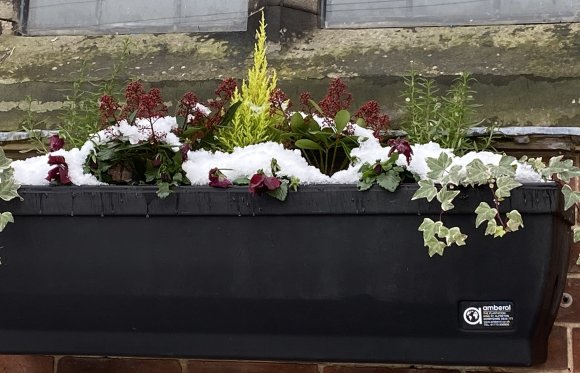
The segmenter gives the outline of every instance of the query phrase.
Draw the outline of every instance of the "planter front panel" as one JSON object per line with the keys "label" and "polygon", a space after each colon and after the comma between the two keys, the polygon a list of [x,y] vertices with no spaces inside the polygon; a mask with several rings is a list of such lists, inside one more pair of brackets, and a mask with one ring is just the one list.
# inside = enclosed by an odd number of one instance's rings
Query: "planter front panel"
{"label": "planter front panel", "polygon": [[[452,364],[531,364],[545,359],[546,342],[555,314],[565,278],[568,244],[568,224],[559,212],[559,190],[548,186],[520,188],[508,207],[524,212],[525,229],[498,240],[483,236],[483,229],[475,230],[473,210],[483,196],[483,190],[464,192],[454,212],[444,216],[446,226],[459,225],[469,236],[468,246],[448,248],[443,257],[429,258],[417,228],[423,217],[438,218],[437,205],[409,202],[415,189],[407,186],[393,195],[378,189],[361,193],[348,186],[307,187],[284,203],[263,197],[250,198],[243,189],[182,188],[166,200],[157,200],[150,188],[24,188],[24,201],[8,203],[17,220],[2,233],[0,277],[0,351],[4,353],[38,353],[155,356],[180,356],[208,358],[394,362]],[[511,307],[502,315],[513,319],[494,327],[465,324],[465,308],[496,304]]]}

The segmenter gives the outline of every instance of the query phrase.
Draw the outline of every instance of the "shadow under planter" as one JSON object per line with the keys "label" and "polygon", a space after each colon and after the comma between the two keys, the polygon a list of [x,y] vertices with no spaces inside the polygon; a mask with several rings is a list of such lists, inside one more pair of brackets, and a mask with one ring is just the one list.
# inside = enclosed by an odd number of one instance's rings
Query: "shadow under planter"
{"label": "shadow under planter", "polygon": [[458,225],[469,237],[467,246],[449,248],[443,257],[429,258],[417,228],[424,217],[439,218],[439,205],[410,200],[417,187],[405,184],[394,194],[376,188],[359,193],[354,186],[326,185],[303,187],[283,203],[268,197],[251,197],[243,187],[219,190],[208,187],[181,187],[167,199],[158,200],[152,187],[21,187],[22,201],[2,202],[0,211],[12,211],[16,220],[0,234],[2,264],[0,268],[0,353],[76,354],[139,356],[177,356],[203,358],[502,365],[528,365],[545,361],[547,342],[565,282],[569,243],[569,219],[562,212],[561,192],[552,184],[531,184],[514,190],[505,208],[520,210],[526,228],[497,240],[483,235],[484,227],[476,230],[474,210],[481,200],[491,202],[489,189],[466,189],[456,200],[456,209],[442,216],[447,226]]}

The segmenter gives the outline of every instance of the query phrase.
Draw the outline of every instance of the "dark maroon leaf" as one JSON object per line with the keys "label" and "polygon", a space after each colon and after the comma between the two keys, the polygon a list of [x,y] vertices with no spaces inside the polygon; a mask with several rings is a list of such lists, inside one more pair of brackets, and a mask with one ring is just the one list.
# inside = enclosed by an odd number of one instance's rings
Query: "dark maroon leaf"
{"label": "dark maroon leaf", "polygon": [[271,176],[272,177],[265,177],[263,183],[265,187],[268,191],[272,191],[280,187],[281,183],[279,179],[275,177]]}
{"label": "dark maroon leaf", "polygon": [[64,146],[64,139],[60,138],[58,134],[55,134],[49,137],[49,151],[52,152],[62,149]]}

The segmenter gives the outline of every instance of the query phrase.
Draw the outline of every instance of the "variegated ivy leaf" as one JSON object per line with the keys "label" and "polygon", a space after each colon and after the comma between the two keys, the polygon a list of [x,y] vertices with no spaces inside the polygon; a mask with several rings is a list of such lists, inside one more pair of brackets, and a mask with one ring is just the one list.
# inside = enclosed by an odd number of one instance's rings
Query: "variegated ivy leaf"
{"label": "variegated ivy leaf", "polygon": [[572,177],[580,176],[580,168],[573,165],[573,161],[569,159],[565,160],[561,160],[563,156],[559,156],[555,157],[552,157],[549,162],[548,167],[545,169],[543,174],[548,178],[555,174],[557,178],[565,182],[569,182]]}
{"label": "variegated ivy leaf", "polygon": [[429,240],[425,242],[425,246],[429,248],[428,253],[430,257],[432,257],[436,254],[442,256],[444,252],[445,247],[446,247],[445,243],[440,241],[433,237]]}
{"label": "variegated ivy leaf", "polygon": [[503,237],[506,233],[502,225],[497,225],[495,221],[491,220],[493,221],[488,221],[487,227],[486,228],[485,235],[493,235],[494,238],[501,237]]}
{"label": "variegated ivy leaf", "polygon": [[461,246],[465,245],[465,240],[468,235],[463,234],[458,227],[446,228],[441,221],[436,222],[426,217],[418,230],[423,232],[424,244],[428,249],[429,256],[433,256],[436,254],[443,255],[445,248],[454,244]]}
{"label": "variegated ivy leaf", "polygon": [[422,198],[426,198],[430,203],[437,194],[437,189],[434,184],[433,180],[421,180],[417,183],[419,184],[419,188],[410,200],[414,200]]}
{"label": "variegated ivy leaf", "polygon": [[518,230],[520,227],[524,228],[523,220],[521,214],[516,210],[512,210],[506,214],[508,220],[507,221],[507,226],[510,232],[514,232]]}
{"label": "variegated ivy leaf", "polygon": [[425,218],[420,226],[418,230],[423,232],[423,236],[424,244],[429,249],[428,251],[430,258],[436,254],[443,255],[443,252],[446,246],[445,243],[437,239],[436,235],[438,235],[440,231],[443,227],[443,223],[439,221],[435,222],[429,218]]}
{"label": "variegated ivy leaf", "polygon": [[489,168],[479,159],[475,159],[466,165],[466,174],[465,183],[471,185],[480,185],[487,184],[489,179],[491,178],[491,174]]}
{"label": "variegated ivy leaf", "polygon": [[514,162],[516,161],[516,158],[511,156],[503,155],[500,160],[498,165],[490,166],[493,178],[498,178],[504,176],[514,177],[516,172],[517,166]]}
{"label": "variegated ivy leaf", "polygon": [[0,198],[5,201],[8,201],[16,197],[20,197],[17,191],[20,186],[15,180],[13,176],[14,171],[10,168],[3,171],[0,175]]}
{"label": "variegated ivy leaf", "polygon": [[441,207],[443,211],[447,211],[452,209],[455,207],[454,206],[452,202],[455,197],[459,194],[459,191],[449,190],[445,184],[437,194],[437,200],[441,203]]}
{"label": "variegated ivy leaf", "polygon": [[496,220],[489,220],[486,227],[485,235],[495,235],[496,229],[498,227],[495,221]]}
{"label": "variegated ivy leaf", "polygon": [[465,240],[469,237],[461,232],[459,227],[453,227],[448,230],[448,233],[446,237],[447,245],[448,246],[455,244],[458,246],[462,246],[465,245]]}
{"label": "variegated ivy leaf", "polygon": [[474,212],[477,214],[476,221],[476,225],[475,223],[476,228],[480,226],[483,222],[488,221],[493,221],[495,224],[495,218],[498,212],[498,210],[489,206],[486,202],[481,202]]}
{"label": "variegated ivy leaf", "polygon": [[426,158],[426,162],[430,170],[427,174],[428,177],[433,180],[441,180],[444,176],[448,167],[452,164],[452,161],[448,154],[442,151],[438,158],[434,158],[428,157]]}
{"label": "variegated ivy leaf", "polygon": [[424,241],[427,242],[431,237],[435,237],[435,236],[439,231],[440,227],[442,227],[443,223],[439,221],[440,222],[434,222],[432,219],[428,218],[424,218],[423,223],[419,226],[418,230],[423,233]]}
{"label": "variegated ivy leaf", "polygon": [[580,227],[578,226],[574,226],[573,229],[573,241],[576,242],[580,241]]}
{"label": "variegated ivy leaf", "polygon": [[4,229],[8,223],[13,223],[14,221],[12,214],[9,212],[4,212],[0,214],[0,232],[4,230]]}
{"label": "variegated ivy leaf", "polygon": [[505,198],[510,197],[511,194],[510,191],[522,185],[522,184],[518,182],[511,177],[507,176],[504,176],[497,178],[496,182],[497,188],[495,191],[495,195],[500,202]]}
{"label": "variegated ivy leaf", "polygon": [[447,173],[443,178],[441,181],[441,184],[451,184],[457,186],[460,184],[461,177],[460,172],[462,170],[462,166],[456,165],[451,167]]}
{"label": "variegated ivy leaf", "polygon": [[10,168],[11,164],[11,159],[7,158],[3,149],[0,146],[0,172],[1,172]]}
{"label": "variegated ivy leaf", "polygon": [[546,167],[546,165],[543,161],[542,158],[538,157],[539,158],[532,158],[526,159],[522,158],[522,161],[526,163],[532,167],[536,172],[542,173],[542,169],[543,171]]}
{"label": "variegated ivy leaf", "polygon": [[564,197],[564,209],[567,210],[574,205],[579,202],[580,202],[580,192],[578,191],[573,191],[568,185],[564,185],[562,188],[562,192]]}

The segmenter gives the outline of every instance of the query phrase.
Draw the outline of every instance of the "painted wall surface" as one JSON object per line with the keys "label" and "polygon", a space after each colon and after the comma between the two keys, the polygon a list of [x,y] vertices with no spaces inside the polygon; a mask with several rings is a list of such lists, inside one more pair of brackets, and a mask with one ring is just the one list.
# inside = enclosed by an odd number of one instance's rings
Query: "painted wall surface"
{"label": "painted wall surface", "polygon": [[330,28],[414,26],[439,25],[445,26],[456,25],[538,23],[575,22],[580,21],[580,1],[574,0],[426,0],[326,0],[325,17],[324,26]]}

